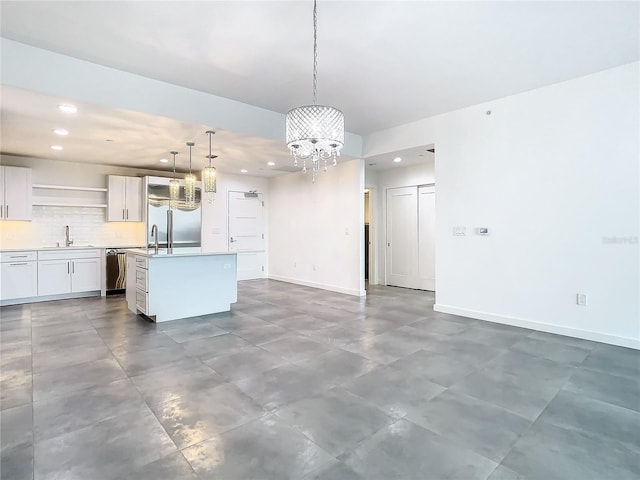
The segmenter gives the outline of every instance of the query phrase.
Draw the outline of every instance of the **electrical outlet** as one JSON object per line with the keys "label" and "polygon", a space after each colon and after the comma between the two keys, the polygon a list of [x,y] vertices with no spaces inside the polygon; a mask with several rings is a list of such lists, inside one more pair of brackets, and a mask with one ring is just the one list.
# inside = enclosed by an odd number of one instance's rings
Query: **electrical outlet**
{"label": "electrical outlet", "polygon": [[587,295],[585,294],[577,293],[576,296],[576,301],[577,305],[582,306],[587,306]]}
{"label": "electrical outlet", "polygon": [[453,227],[453,235],[456,236],[465,236],[466,234],[466,227],[464,226],[457,226]]}

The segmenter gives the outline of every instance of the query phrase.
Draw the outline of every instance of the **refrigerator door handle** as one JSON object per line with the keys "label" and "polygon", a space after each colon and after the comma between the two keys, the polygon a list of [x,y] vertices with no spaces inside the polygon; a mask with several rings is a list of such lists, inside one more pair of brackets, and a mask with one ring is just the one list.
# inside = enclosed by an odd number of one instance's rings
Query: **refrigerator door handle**
{"label": "refrigerator door handle", "polygon": [[167,209],[167,245],[168,253],[172,253],[173,247],[173,212],[170,208],[168,211]]}

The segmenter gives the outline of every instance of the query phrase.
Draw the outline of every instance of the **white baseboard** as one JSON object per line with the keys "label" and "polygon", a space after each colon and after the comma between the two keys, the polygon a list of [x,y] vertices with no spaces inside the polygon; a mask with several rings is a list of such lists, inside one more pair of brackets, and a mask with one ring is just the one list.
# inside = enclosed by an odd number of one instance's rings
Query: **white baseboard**
{"label": "white baseboard", "polygon": [[439,312],[452,314],[496,323],[520,327],[593,341],[640,350],[640,339],[636,338],[623,337],[585,330],[517,318],[466,309],[439,304],[434,304],[434,310]]}
{"label": "white baseboard", "polygon": [[323,284],[292,278],[279,276],[270,274],[267,278],[274,280],[306,286],[350,295],[357,296],[362,296],[367,295],[365,291],[360,291],[356,289],[349,289],[333,285]]}
{"label": "white baseboard", "polygon": [[87,297],[100,296],[102,291],[98,290],[94,291],[71,293],[52,295],[15,299],[11,299],[0,301],[0,306],[6,306],[50,301],[55,300],[61,300],[83,298]]}

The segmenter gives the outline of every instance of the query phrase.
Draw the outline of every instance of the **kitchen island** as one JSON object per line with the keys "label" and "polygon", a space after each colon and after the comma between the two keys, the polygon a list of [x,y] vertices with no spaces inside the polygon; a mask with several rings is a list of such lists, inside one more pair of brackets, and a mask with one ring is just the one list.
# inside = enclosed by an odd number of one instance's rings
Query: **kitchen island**
{"label": "kitchen island", "polygon": [[141,313],[158,322],[228,311],[237,300],[237,266],[236,252],[204,252],[199,248],[174,248],[172,253],[168,253],[166,249],[159,249],[157,254],[153,248],[147,249],[127,249],[127,264],[126,297],[129,310],[135,313]]}

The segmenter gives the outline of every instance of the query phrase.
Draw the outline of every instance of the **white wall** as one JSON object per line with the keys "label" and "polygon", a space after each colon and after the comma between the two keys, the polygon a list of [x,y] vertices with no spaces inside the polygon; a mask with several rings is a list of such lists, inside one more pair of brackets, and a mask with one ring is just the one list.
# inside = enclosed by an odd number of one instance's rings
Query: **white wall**
{"label": "white wall", "polygon": [[[69,224],[72,238],[76,244],[91,244],[101,246],[130,246],[143,245],[145,241],[145,231],[143,222],[106,222],[106,208],[33,206],[31,222],[0,222],[0,246],[7,249],[14,248],[33,248],[64,241],[64,227]],[[165,172],[149,170],[49,160],[36,158],[1,155],[0,164],[32,168],[32,183],[37,184],[46,184],[106,188],[108,174],[134,176],[161,175]],[[86,196],[91,203],[106,203],[106,193],[66,192],[56,192],[70,196]],[[41,191],[39,193],[50,193],[53,191]],[[38,197],[34,191],[34,200]]]}
{"label": "white wall", "polygon": [[364,295],[364,248],[364,210],[363,205],[364,183],[364,164],[361,159],[340,163],[326,173],[320,173],[315,184],[311,183],[311,175],[296,173],[269,179],[269,263],[269,278],[355,295]]}
{"label": "white wall", "polygon": [[398,187],[431,184],[435,183],[434,161],[433,154],[429,153],[425,157],[424,163],[417,165],[389,169],[377,172],[377,182],[379,186],[385,189]]}
{"label": "white wall", "polygon": [[[212,252],[219,251],[228,251],[228,191],[234,191],[247,192],[253,190],[263,194],[262,198],[265,203],[266,214],[268,210],[268,182],[267,178],[218,173],[217,184],[217,192],[213,204],[209,203],[205,194],[202,200],[202,249]],[[265,234],[265,249],[268,244],[268,230]],[[265,224],[268,229],[268,213],[265,217]]]}
{"label": "white wall", "polygon": [[[640,64],[636,62],[569,81],[434,117],[371,135],[365,141],[365,153],[372,155],[432,143],[436,149],[437,193],[437,233],[436,254],[438,286],[435,309],[467,316],[640,348],[639,207]],[[576,306],[577,292],[588,294],[588,307]],[[467,237],[453,237],[453,226],[467,226]],[[491,229],[488,237],[475,236],[472,229],[482,226]],[[620,244],[606,241],[611,238],[619,239]]]}

